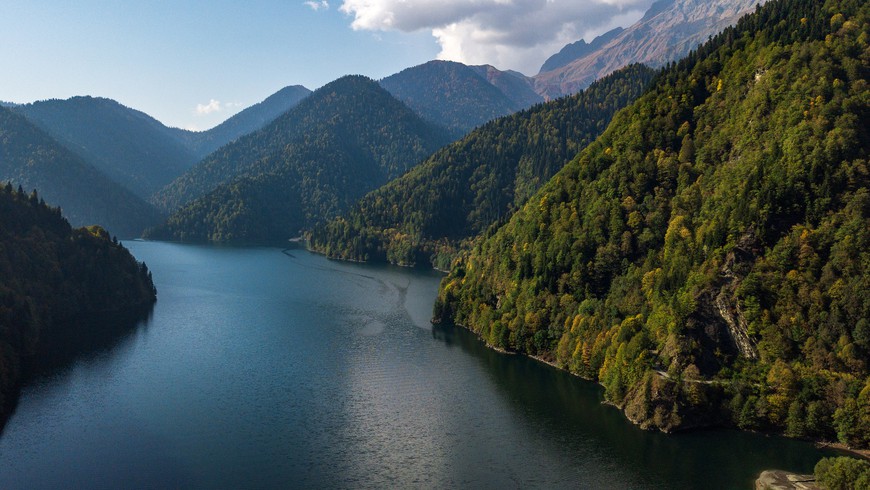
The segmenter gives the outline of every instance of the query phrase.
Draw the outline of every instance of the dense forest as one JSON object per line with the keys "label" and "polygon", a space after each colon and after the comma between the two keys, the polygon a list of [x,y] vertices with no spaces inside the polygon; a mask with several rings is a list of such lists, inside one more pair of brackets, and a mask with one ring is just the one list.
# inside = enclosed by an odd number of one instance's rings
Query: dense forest
{"label": "dense forest", "polygon": [[42,197],[51,205],[62,207],[64,215],[76,226],[99,224],[126,238],[140,236],[143,230],[160,222],[161,216],[155,208],[106,176],[60,144],[21,115],[0,106],[0,179],[28,188],[38,188]]}
{"label": "dense forest", "polygon": [[[406,69],[380,81],[380,85],[424,118],[449,129],[454,136],[461,137],[474,128],[490,120],[513,113],[525,107],[520,99],[516,101],[504,93],[475,68],[457,62],[437,60]],[[504,85],[508,88],[515,89],[517,87]]]}
{"label": "dense forest", "polygon": [[[0,187],[0,315],[0,418],[14,398],[14,391],[20,376],[22,359],[33,354],[44,333],[60,322],[99,312],[132,310],[152,304],[157,297],[150,273],[144,263],[138,263],[123,246],[109,236],[108,232],[97,226],[73,229],[61,215],[60,209],[46,206],[35,190],[29,194],[8,184]],[[71,323],[67,328],[75,328],[76,323]]]}
{"label": "dense forest", "polygon": [[43,130],[90,165],[143,199],[147,199],[193,165],[199,158],[179,140],[179,131],[167,127],[146,114],[124,106],[111,99],[88,97],[74,97],[66,100],[47,100],[19,106],[14,109]]}
{"label": "dense forest", "polygon": [[652,78],[654,71],[641,65],[632,65],[597,82],[581,93],[546,103],[488,123],[459,141],[444,148],[406,174],[364,197],[346,215],[315,228],[309,235],[309,247],[332,257],[354,260],[385,260],[404,265],[425,264],[447,269],[461,242],[478,234],[491,225],[506,218],[583,148],[603,132],[615,112],[629,104],[641,94]]}
{"label": "dense forest", "polygon": [[446,130],[426,122],[373,81],[362,76],[347,76],[326,85],[261,130],[221,148],[161,192],[157,200],[168,208],[182,207],[174,212],[165,224],[148,232],[148,237],[188,241],[261,241],[282,240],[298,236],[301,229],[337,215],[366,193],[403,173],[450,140]]}
{"label": "dense forest", "polygon": [[467,326],[493,346],[542,358],[605,386],[605,397],[639,425],[666,431],[701,425],[723,424],[867,447],[870,443],[870,175],[868,168],[870,89],[867,82],[870,65],[870,4],[857,0],[772,0],[692,53],[687,59],[666,67],[649,92],[616,116],[607,130],[530,199],[501,229],[490,229],[475,249],[460,260],[441,284],[435,318]]}

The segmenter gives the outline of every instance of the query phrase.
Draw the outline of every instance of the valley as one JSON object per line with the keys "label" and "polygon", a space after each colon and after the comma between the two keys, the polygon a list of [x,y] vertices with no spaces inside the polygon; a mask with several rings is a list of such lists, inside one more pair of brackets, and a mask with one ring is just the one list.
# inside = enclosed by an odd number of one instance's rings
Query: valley
{"label": "valley", "polygon": [[[621,24],[599,24],[546,58],[537,74],[525,75],[470,55],[489,52],[496,60],[528,31],[487,52],[498,19],[479,13],[519,7],[498,3],[431,31],[447,54],[465,22],[481,22],[463,62],[438,58],[382,76],[342,75],[311,90],[293,80],[252,106],[216,100],[197,105],[195,118],[233,110],[207,131],[179,129],[111,98],[89,95],[0,104],[0,403],[9,421],[0,434],[0,487],[54,487],[63,481],[95,486],[284,486],[524,486],[612,488],[731,488],[748,486],[767,468],[811,475],[822,486],[850,489],[870,483],[870,466],[827,447],[870,449],[870,22],[870,6],[858,0],[661,0],[616,7]],[[390,36],[414,32],[398,5],[376,37],[385,46],[403,45]],[[305,2],[312,15],[357,14],[360,5]],[[356,16],[351,29],[369,31],[377,18]],[[52,477],[48,468],[68,458],[76,463]],[[69,447],[78,438],[88,441],[75,457]],[[165,479],[148,470],[157,464],[168,468]],[[102,458],[113,462],[100,471],[89,470]]]}

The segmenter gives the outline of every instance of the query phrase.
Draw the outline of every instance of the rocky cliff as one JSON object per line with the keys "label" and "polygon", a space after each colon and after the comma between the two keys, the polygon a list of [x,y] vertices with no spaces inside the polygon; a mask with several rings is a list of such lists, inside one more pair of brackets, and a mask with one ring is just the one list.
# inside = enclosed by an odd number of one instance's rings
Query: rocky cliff
{"label": "rocky cliff", "polygon": [[[682,57],[722,29],[733,24],[743,15],[753,10],[756,4],[763,4],[765,0],[659,0],[651,6],[642,19],[624,30],[609,32],[587,44],[574,43],[546,62],[538,75],[534,77],[536,91],[547,98],[554,98],[579,91],[594,81],[624,66],[634,63],[642,63],[652,67],[658,67]],[[571,53],[577,53],[576,59],[568,60]]]}

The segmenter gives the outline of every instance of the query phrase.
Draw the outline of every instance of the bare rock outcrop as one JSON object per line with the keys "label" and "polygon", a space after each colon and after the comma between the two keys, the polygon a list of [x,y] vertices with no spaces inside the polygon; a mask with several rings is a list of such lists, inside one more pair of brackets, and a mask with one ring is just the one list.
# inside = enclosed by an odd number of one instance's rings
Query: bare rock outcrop
{"label": "bare rock outcrop", "polygon": [[821,487],[817,484],[814,475],[805,475],[790,473],[779,470],[768,470],[761,473],[755,484],[756,490],[821,490]]}

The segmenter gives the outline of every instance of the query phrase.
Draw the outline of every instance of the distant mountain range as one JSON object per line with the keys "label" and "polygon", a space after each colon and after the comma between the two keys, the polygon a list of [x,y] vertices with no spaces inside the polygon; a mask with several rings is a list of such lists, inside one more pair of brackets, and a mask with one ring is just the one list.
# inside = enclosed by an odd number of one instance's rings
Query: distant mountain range
{"label": "distant mountain range", "polygon": [[[287,182],[294,174],[275,162],[295,159],[315,151],[354,161],[369,159],[359,146],[349,149],[346,135],[338,136],[330,129],[311,124],[320,116],[293,109],[310,97],[311,91],[298,85],[285,88],[207,131],[195,132],[168,127],[144,113],[104,98],[80,97],[23,104],[1,103],[44,130],[42,142],[53,149],[50,165],[70,164],[54,173],[69,172],[111,190],[102,198],[111,200],[128,191],[136,196],[127,206],[116,206],[112,212],[85,208],[85,196],[64,188],[41,167],[45,160],[32,167],[3,161],[8,177],[37,188],[46,185],[46,194],[66,210],[75,224],[100,223],[121,234],[132,234],[160,214],[141,202],[150,200],[165,210],[175,210],[237,179],[254,179],[233,184],[236,193],[258,181],[263,189],[277,184],[264,176],[277,171],[285,181],[282,188],[303,189],[299,197],[320,186]],[[558,96],[576,92],[598,78],[636,60],[656,66],[680,56],[755,5],[751,0],[663,0],[656,2],[639,22],[626,29],[618,28],[588,43],[578,40],[544,62],[541,73],[532,78],[514,71],[502,71],[488,65],[472,66],[446,61],[433,61],[406,69],[379,82],[381,86],[426,121],[448,129],[440,131],[432,125],[422,132],[432,136],[416,149],[461,138],[478,126]],[[384,149],[387,158],[401,153],[404,157],[385,173],[380,169],[372,176],[360,176],[364,185],[343,187],[319,194],[313,212],[301,222],[309,223],[345,208],[348,199],[410,168],[427,155],[397,147]],[[293,135],[267,131],[237,146],[242,140],[280,118]],[[301,127],[326,131],[321,139],[309,134],[307,142],[299,142]],[[129,207],[130,220],[111,216]],[[292,148],[279,149],[275,145],[292,141]],[[295,116],[308,119],[290,123]],[[272,148],[267,156],[261,148]],[[256,154],[260,162],[249,161]],[[335,124],[345,128],[343,120]]]}
{"label": "distant mountain range", "polygon": [[380,85],[425,119],[448,128],[456,137],[460,137],[475,127],[498,117],[513,113],[543,100],[532,89],[531,81],[517,72],[501,72],[490,66],[471,67],[457,62],[436,60],[404,70],[380,81]]}
{"label": "distant mountain range", "polygon": [[553,98],[573,93],[587,86],[595,80],[631,63],[642,63],[652,67],[659,67],[683,57],[711,36],[732,25],[743,15],[751,11],[758,4],[763,4],[765,0],[660,0],[655,2],[640,20],[626,29],[617,28],[587,43],[582,40],[567,46],[546,61],[534,79],[535,90],[544,97]]}
{"label": "distant mountain range", "polygon": [[292,85],[284,88],[260,102],[243,110],[211,129],[199,132],[187,131],[181,131],[180,137],[187,147],[200,159],[222,146],[259,129],[296,105],[303,99],[311,94],[310,90],[300,85]]}
{"label": "distant mountain range", "polygon": [[111,99],[88,97],[75,97],[65,100],[49,100],[18,106],[13,109],[41,128],[69,150],[77,154],[86,162],[143,199],[147,199],[155,192],[196,163],[198,157],[178,139],[178,131],[167,127],[146,114],[124,106]]}
{"label": "distant mountain range", "polygon": [[28,192],[33,189],[49,204],[62,207],[64,215],[74,226],[99,224],[121,237],[138,237],[144,228],[158,223],[161,217],[157,210],[134,194],[108,177],[62,145],[23,116],[6,108],[0,108],[0,181],[10,181],[16,186],[20,185]]}
{"label": "distant mountain range", "polygon": [[152,237],[191,241],[254,241],[287,239],[298,235],[301,229],[342,212],[365,193],[400,175],[450,140],[446,130],[423,120],[372,80],[361,76],[346,76],[324,86],[264,128],[219,149],[156,195],[154,201],[165,209],[176,210],[165,225],[148,233]]}
{"label": "distant mountain range", "polygon": [[460,140],[443,148],[402,176],[365,196],[344,215],[317,227],[310,234],[308,246],[331,257],[360,261],[387,261],[404,265],[431,265],[443,269],[448,268],[462,241],[472,238],[500,220],[506,219],[578,152],[605,130],[614,114],[640,96],[653,77],[653,70],[642,65],[632,65],[598,81],[581,93],[537,105],[521,112],[492,121],[476,129]]}

